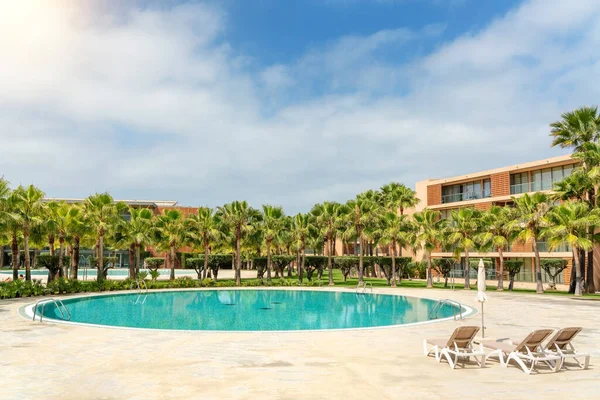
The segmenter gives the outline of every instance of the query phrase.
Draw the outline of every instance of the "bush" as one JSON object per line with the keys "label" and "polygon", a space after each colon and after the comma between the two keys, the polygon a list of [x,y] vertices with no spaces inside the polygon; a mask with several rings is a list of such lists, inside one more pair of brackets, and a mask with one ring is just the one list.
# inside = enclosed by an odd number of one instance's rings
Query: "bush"
{"label": "bush", "polygon": [[271,257],[272,264],[275,270],[276,274],[276,276],[280,275],[283,279],[284,268],[290,265],[294,260],[295,262],[296,257],[292,255],[275,255]]}
{"label": "bush", "polygon": [[328,261],[328,257],[324,256],[306,256],[305,267],[306,274],[308,279],[311,280],[314,273],[316,270],[318,273],[317,278],[321,280],[323,270],[327,265]]}
{"label": "bush", "polygon": [[155,257],[149,257],[145,259],[145,263],[149,270],[156,270],[161,267],[165,265],[165,258]]}
{"label": "bush", "polygon": [[438,259],[432,259],[432,268],[436,270],[444,279],[444,287],[447,287],[448,279],[456,263],[456,259],[452,258],[442,258]]}
{"label": "bush", "polygon": [[155,282],[160,275],[160,272],[158,270],[154,269],[152,270],[150,270],[150,275],[153,282]]}
{"label": "bush", "polygon": [[[232,255],[228,254],[210,254],[208,260],[208,266],[212,273],[214,280],[217,280],[218,274],[219,269],[223,268],[226,266],[230,266],[232,262]],[[204,263],[204,255],[197,256],[199,257],[189,259],[186,261],[188,265],[195,269],[199,277],[202,271],[203,273]]]}
{"label": "bush", "polygon": [[508,290],[511,291],[513,290],[515,276],[519,273],[523,265],[523,261],[521,260],[515,260],[509,259],[504,261],[504,268],[508,271],[509,275],[509,285]]}
{"label": "bush", "polygon": [[339,256],[333,258],[334,263],[336,267],[340,268],[345,282],[347,281],[347,277],[349,276],[353,269],[357,269],[359,262],[359,257],[355,256]]}
{"label": "bush", "polygon": [[540,261],[540,265],[542,269],[544,269],[550,278],[549,289],[556,290],[556,278],[563,270],[567,268],[568,261],[564,259],[542,258]]}

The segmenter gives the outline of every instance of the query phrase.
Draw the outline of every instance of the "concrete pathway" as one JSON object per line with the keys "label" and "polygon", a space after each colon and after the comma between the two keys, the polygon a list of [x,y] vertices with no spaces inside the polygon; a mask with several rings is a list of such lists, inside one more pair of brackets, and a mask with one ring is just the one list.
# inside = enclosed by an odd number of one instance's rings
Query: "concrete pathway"
{"label": "concrete pathway", "polygon": [[[584,330],[576,340],[577,347],[592,353],[592,365],[588,371],[575,370],[528,376],[515,367],[504,368],[490,360],[482,370],[473,365],[455,370],[422,355],[422,341],[424,337],[447,336],[460,323],[448,321],[424,325],[366,330],[308,332],[259,333],[163,332],[100,328],[33,322],[20,316],[17,312],[21,306],[32,303],[35,299],[0,300],[0,399],[185,399],[192,398],[215,399],[485,399],[594,399],[600,395],[600,303],[552,296],[522,295],[491,292],[486,307],[487,337],[523,336],[536,327],[585,326]],[[414,289],[380,289],[376,291],[434,298],[452,298],[474,307],[474,292]],[[480,315],[475,315],[461,324],[480,324]]]}

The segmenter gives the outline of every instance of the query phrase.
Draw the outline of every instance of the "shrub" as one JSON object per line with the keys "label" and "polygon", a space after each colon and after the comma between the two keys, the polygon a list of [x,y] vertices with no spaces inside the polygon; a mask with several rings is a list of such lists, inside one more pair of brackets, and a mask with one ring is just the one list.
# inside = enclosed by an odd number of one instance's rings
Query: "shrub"
{"label": "shrub", "polygon": [[[392,257],[386,256],[377,256],[373,257],[369,257],[369,262],[379,265],[382,269],[387,280],[388,287],[391,285],[391,280],[393,276],[392,265]],[[395,257],[395,263],[396,273],[401,279],[405,266],[413,260],[409,257]]]}
{"label": "shrub", "polygon": [[[232,261],[232,255],[228,254],[210,254],[208,260],[208,266],[212,273],[213,278],[216,282],[218,275],[218,270],[225,267],[231,265]],[[204,255],[197,256],[199,257],[188,259],[186,262],[193,267],[200,276],[200,274],[204,267]]]}
{"label": "shrub", "polygon": [[145,263],[148,268],[148,269],[156,271],[159,268],[165,265],[165,258],[155,257],[149,257],[145,259]]}
{"label": "shrub", "polygon": [[145,280],[147,278],[148,274],[148,272],[146,271],[141,271],[136,274],[136,278],[141,280]]}
{"label": "shrub", "polygon": [[515,276],[519,273],[523,265],[523,261],[521,260],[517,260],[509,259],[504,261],[504,268],[508,271],[509,275],[509,285],[508,290],[511,291],[513,290]]}
{"label": "shrub", "polygon": [[281,275],[279,276],[283,277],[284,269],[285,267],[290,265],[294,260],[295,262],[296,257],[292,255],[275,255],[271,257],[272,264],[275,269],[276,273],[276,276]]}
{"label": "shrub", "polygon": [[153,282],[155,282],[160,275],[160,272],[158,270],[154,269],[152,270],[150,270],[150,275]]}
{"label": "shrub", "polygon": [[442,258],[438,259],[432,259],[432,268],[436,270],[444,279],[444,287],[447,287],[448,279],[456,263],[456,259],[452,258]]}
{"label": "shrub", "polygon": [[347,281],[347,277],[349,276],[353,269],[357,268],[359,261],[359,257],[353,256],[339,256],[333,258],[334,263],[336,267],[340,268],[345,282]]}
{"label": "shrub", "polygon": [[306,274],[309,281],[312,280],[312,276],[316,270],[318,273],[318,279],[320,279],[323,271],[326,266],[328,261],[328,257],[324,256],[306,256],[305,267]]}
{"label": "shrub", "polygon": [[568,261],[564,259],[542,258],[540,261],[540,265],[542,269],[544,269],[550,278],[549,289],[556,290],[556,278],[563,270],[567,268]]}

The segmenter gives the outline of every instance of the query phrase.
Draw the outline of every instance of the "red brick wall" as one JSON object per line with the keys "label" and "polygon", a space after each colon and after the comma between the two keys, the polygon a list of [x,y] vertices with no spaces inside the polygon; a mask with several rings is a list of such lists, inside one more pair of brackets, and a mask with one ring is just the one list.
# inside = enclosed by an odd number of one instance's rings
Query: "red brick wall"
{"label": "red brick wall", "polygon": [[524,242],[519,242],[515,241],[512,245],[512,252],[532,252],[533,250],[532,242],[530,241]]}
{"label": "red brick wall", "polygon": [[441,184],[436,184],[438,185],[432,185],[427,187],[427,206],[429,206],[438,205],[442,203],[441,198]]}
{"label": "red brick wall", "polygon": [[509,171],[491,175],[491,192],[493,197],[510,195],[510,174]]}
{"label": "red brick wall", "polygon": [[479,210],[486,211],[490,209],[492,205],[492,202],[487,202],[485,203],[479,203],[474,205],[475,209]]}

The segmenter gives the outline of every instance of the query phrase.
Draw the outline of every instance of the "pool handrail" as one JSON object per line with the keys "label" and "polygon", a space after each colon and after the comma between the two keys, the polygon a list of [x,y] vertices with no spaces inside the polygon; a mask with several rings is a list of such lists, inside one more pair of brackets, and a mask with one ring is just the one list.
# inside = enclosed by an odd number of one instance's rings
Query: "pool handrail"
{"label": "pool handrail", "polygon": [[[47,299],[42,299],[37,302],[33,308],[33,316],[32,321],[35,321],[35,319],[38,307],[41,304],[42,309],[40,315],[40,322],[42,322],[44,313],[45,305],[52,301],[61,314],[61,318],[64,320],[71,321],[71,315],[69,311],[61,300],[52,298],[45,298]],[[66,311],[67,318],[65,318],[65,314],[62,310]]]}
{"label": "pool handrail", "polygon": [[458,306],[459,312],[459,318],[460,320],[464,319],[462,312],[463,308],[461,303],[455,300],[449,299],[442,299],[437,301],[433,308],[429,313],[428,318],[431,319],[437,319],[439,311],[444,305],[451,305],[453,310],[454,320],[457,320],[457,314],[456,309]]}

